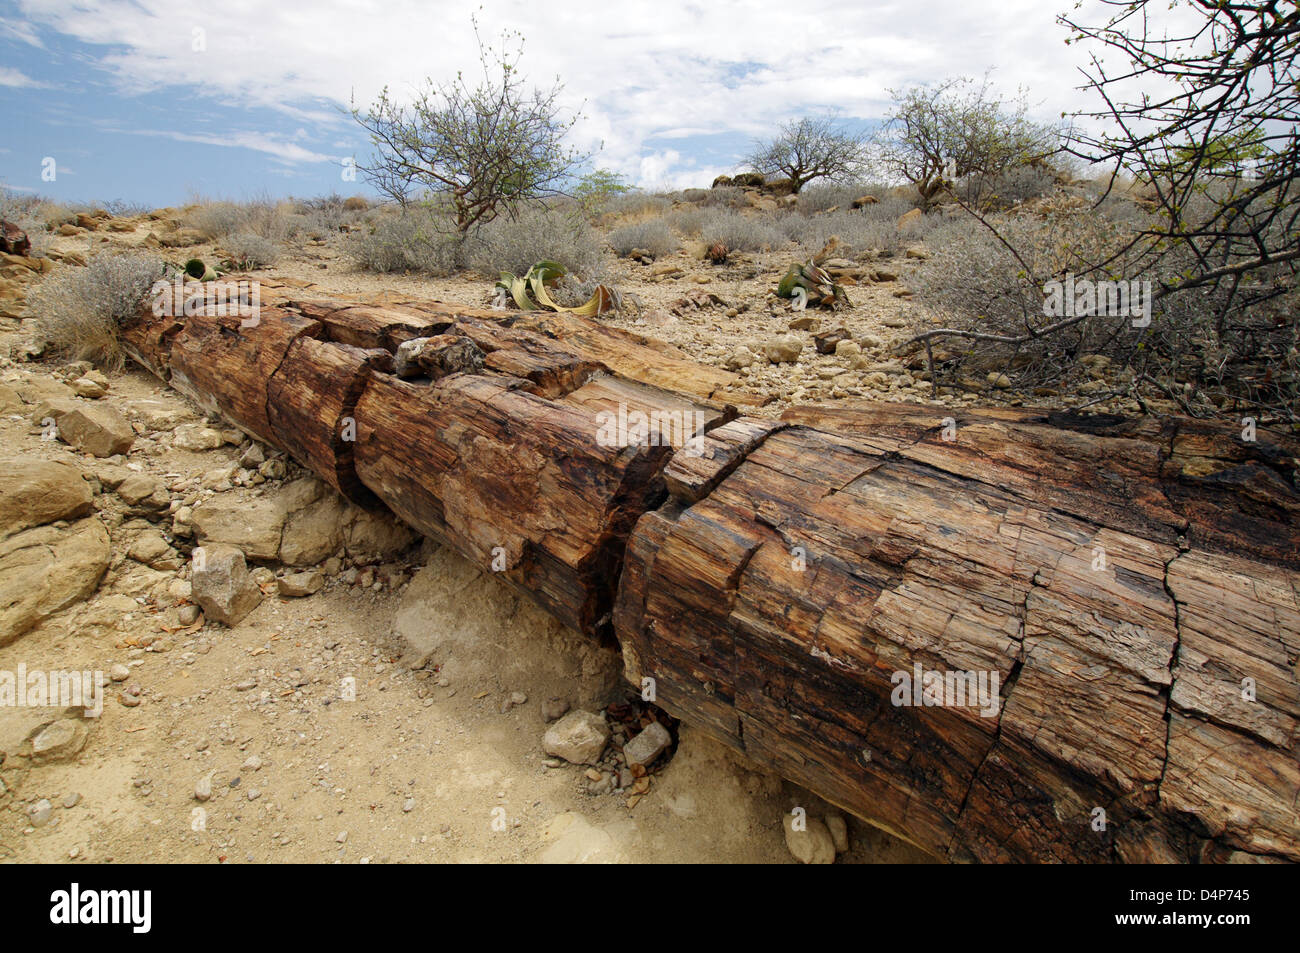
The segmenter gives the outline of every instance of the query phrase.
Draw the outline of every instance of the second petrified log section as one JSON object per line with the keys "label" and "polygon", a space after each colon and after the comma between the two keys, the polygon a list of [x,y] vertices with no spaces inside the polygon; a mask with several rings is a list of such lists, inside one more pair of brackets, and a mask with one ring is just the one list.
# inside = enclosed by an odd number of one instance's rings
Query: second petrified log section
{"label": "second petrified log section", "polygon": [[[145,315],[124,333],[131,354],[211,410],[290,453],[358,504],[389,510],[507,580],[572,627],[617,636],[633,683],[652,678],[658,702],[753,758],[938,856],[964,860],[1300,860],[1297,661],[1300,657],[1300,547],[1295,444],[1260,433],[1257,442],[1213,424],[898,405],[790,409],[780,421],[736,416],[752,403],[725,372],[696,365],[675,349],[573,316],[506,314],[420,302],[381,304],[298,299],[272,289],[257,326],[219,315],[174,319]],[[646,418],[672,422],[659,440],[644,440]]]}

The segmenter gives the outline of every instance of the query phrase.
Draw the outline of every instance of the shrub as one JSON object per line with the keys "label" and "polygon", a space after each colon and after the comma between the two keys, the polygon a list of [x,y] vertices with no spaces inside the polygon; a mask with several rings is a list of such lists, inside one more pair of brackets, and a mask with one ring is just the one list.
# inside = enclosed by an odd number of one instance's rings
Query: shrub
{"label": "shrub", "polygon": [[667,217],[668,224],[682,235],[692,237],[699,235],[708,216],[704,210],[690,206],[681,206],[670,212]]}
{"label": "shrub", "polygon": [[463,267],[464,242],[447,232],[447,222],[433,209],[415,204],[405,209],[391,211],[379,216],[369,230],[353,237],[346,247],[347,252],[362,268],[382,273],[401,271],[422,272],[440,276],[454,273]]}
{"label": "shrub", "polygon": [[872,194],[878,197],[882,190],[880,186],[873,186],[866,183],[857,182],[844,184],[826,183],[813,183],[798,193],[797,209],[802,212],[809,213],[821,212],[831,208],[846,210],[851,208],[851,203],[857,198],[865,194]]}
{"label": "shrub", "polygon": [[142,253],[94,256],[86,266],[61,269],[44,281],[33,296],[32,309],[36,313],[38,330],[49,348],[56,354],[78,360],[90,360],[98,365],[114,368],[120,367],[123,359],[119,336],[119,327],[136,314],[153,283],[164,276],[163,262],[159,259]]}
{"label": "shrub", "polygon": [[656,219],[624,226],[609,233],[609,242],[619,256],[626,257],[633,249],[642,249],[650,252],[653,257],[662,258],[675,252],[679,246],[678,240],[663,220]]}
{"label": "shrub", "polygon": [[223,241],[223,247],[236,267],[243,269],[253,269],[268,266],[274,263],[278,256],[278,249],[274,242],[261,236],[246,232],[242,232],[231,236]]}
{"label": "shrub", "polygon": [[785,244],[785,236],[771,226],[757,219],[732,212],[717,212],[707,218],[701,230],[702,239],[708,246],[720,242],[732,251],[745,251],[754,252],[778,248]]}
{"label": "shrub", "polygon": [[839,237],[841,245],[841,254],[848,256],[891,255],[898,251],[900,240],[899,231],[894,221],[873,220],[854,211],[840,211],[835,213],[808,216],[795,212],[778,220],[777,226],[783,234],[800,245],[801,256],[807,258],[819,251],[832,236]]}
{"label": "shrub", "polygon": [[534,205],[513,218],[501,218],[480,229],[468,242],[468,262],[475,270],[485,274],[495,274],[505,270],[522,276],[534,263],[543,260],[557,261],[569,272],[585,279],[599,273],[603,256],[603,241],[581,215]]}

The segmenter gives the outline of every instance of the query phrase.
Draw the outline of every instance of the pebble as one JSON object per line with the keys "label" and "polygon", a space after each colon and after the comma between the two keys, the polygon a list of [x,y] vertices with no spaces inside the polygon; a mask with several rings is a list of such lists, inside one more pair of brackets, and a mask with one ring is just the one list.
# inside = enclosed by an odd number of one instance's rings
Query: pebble
{"label": "pebble", "polygon": [[414,809],[416,802],[414,797],[408,797],[403,804],[403,812],[409,813]]}
{"label": "pebble", "polygon": [[63,808],[70,809],[75,807],[81,802],[81,795],[77,792],[73,792],[66,796],[63,801]]}
{"label": "pebble", "polygon": [[130,669],[126,666],[120,663],[112,666],[109,673],[109,676],[112,682],[119,683],[125,681],[130,675]]}
{"label": "pebble", "polygon": [[28,809],[28,815],[29,821],[33,827],[42,827],[49,822],[52,811],[52,805],[48,799],[41,799],[34,805]]}
{"label": "pebble", "polygon": [[263,761],[258,755],[254,754],[245,760],[242,766],[242,770],[255,771],[260,770],[263,765]]}
{"label": "pebble", "polygon": [[336,840],[337,843],[342,844],[346,843],[348,836],[348,831],[342,831],[337,835]]}
{"label": "pebble", "polygon": [[253,679],[241,681],[234,686],[236,691],[243,692],[251,690],[257,687],[257,681]]}
{"label": "pebble", "polygon": [[123,706],[128,708],[137,707],[141,704],[141,698],[136,695],[129,694],[124,692],[119,695],[119,701]]}
{"label": "pebble", "polygon": [[212,792],[211,776],[207,775],[199,779],[195,786],[194,793],[194,799],[201,802],[206,802],[211,798]]}

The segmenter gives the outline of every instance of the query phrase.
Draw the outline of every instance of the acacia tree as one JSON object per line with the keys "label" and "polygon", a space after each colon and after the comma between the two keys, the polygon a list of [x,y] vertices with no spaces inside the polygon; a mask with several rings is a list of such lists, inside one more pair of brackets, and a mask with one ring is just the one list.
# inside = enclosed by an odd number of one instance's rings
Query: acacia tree
{"label": "acacia tree", "polygon": [[932,86],[889,91],[895,103],[876,138],[878,160],[886,177],[905,180],[916,186],[922,209],[927,211],[943,193],[950,191],[956,178],[966,179],[974,186],[975,204],[980,206],[999,176],[1012,169],[1041,161],[1056,149],[1056,131],[1028,120],[1024,93],[1007,100],[994,95],[987,76],[978,84],[966,77],[951,78]]}
{"label": "acacia tree", "polygon": [[517,66],[522,53],[522,37],[503,31],[500,51],[484,44],[475,25],[483,76],[481,82],[472,88],[460,72],[453,82],[436,84],[429,78],[408,105],[397,101],[385,87],[373,105],[363,112],[354,106],[351,114],[369,134],[375,153],[369,165],[357,165],[376,188],[405,205],[420,193],[443,197],[450,205],[455,230],[460,237],[503,214],[512,215],[525,201],[559,194],[573,169],[589,157],[565,146],[565,137],[579,116],[563,117],[558,102],[563,88],[558,79],[550,89],[527,88]]}
{"label": "acacia tree", "polygon": [[866,163],[866,148],[864,136],[836,129],[830,117],[805,117],[784,125],[777,137],[768,142],[756,141],[752,152],[744,162],[763,175],[784,175],[790,180],[793,193],[798,193],[805,184],[815,179],[846,180],[858,177]]}

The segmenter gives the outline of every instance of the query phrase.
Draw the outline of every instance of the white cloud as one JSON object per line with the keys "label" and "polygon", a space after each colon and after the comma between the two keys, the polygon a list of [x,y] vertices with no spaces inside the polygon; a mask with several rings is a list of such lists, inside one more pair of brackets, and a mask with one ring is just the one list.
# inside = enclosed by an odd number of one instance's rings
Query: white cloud
{"label": "white cloud", "polygon": [[27,76],[19,70],[9,67],[0,66],[0,87],[23,88],[40,87],[44,85]]}
{"label": "white cloud", "polygon": [[[959,74],[978,75],[997,63],[996,81],[1004,91],[1025,85],[1044,120],[1080,103],[1076,66],[1084,51],[1063,45],[1064,33],[1054,22],[1056,7],[1041,0],[889,0],[852,6],[833,0],[738,5],[680,0],[632,0],[604,6],[598,14],[551,8],[540,18],[532,1],[485,0],[478,19],[488,39],[503,27],[519,29],[526,38],[522,67],[539,85],[559,74],[565,83],[564,101],[573,108],[586,103],[573,137],[583,150],[605,145],[596,162],[649,185],[654,175],[673,180],[690,167],[681,148],[669,166],[663,152],[647,152],[647,138],[713,132],[759,136],[800,112],[834,109],[844,117],[879,117],[888,103],[887,89]],[[351,120],[327,104],[368,103],[385,83],[400,97],[433,71],[435,81],[477,72],[477,54],[466,5],[446,0],[229,0],[217,7],[203,0],[19,0],[30,20],[105,49],[101,62],[131,93],[189,84],[231,103],[275,108],[296,124],[330,128],[332,137]],[[193,50],[193,30],[203,30],[204,50]]]}

